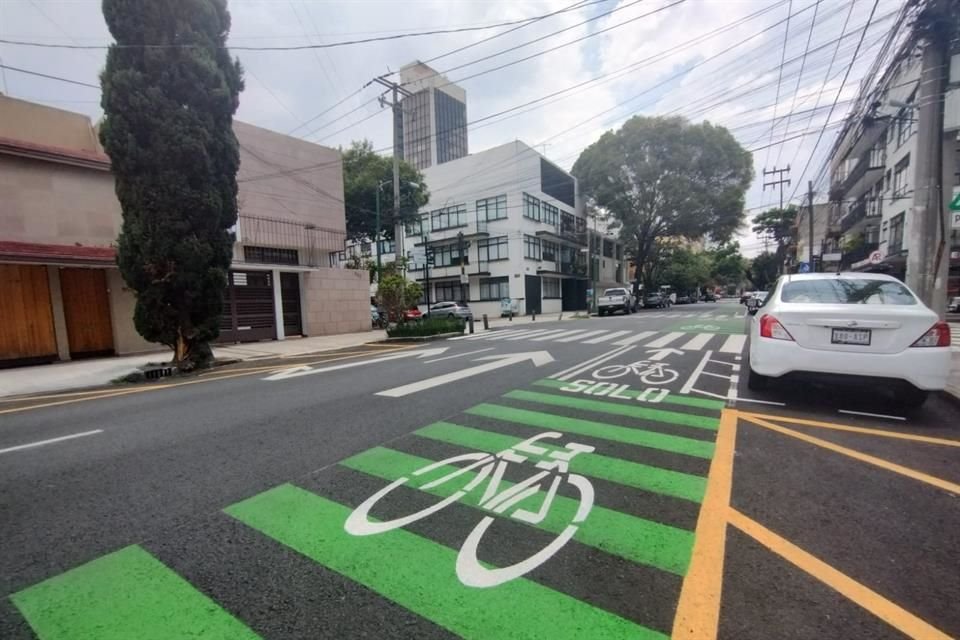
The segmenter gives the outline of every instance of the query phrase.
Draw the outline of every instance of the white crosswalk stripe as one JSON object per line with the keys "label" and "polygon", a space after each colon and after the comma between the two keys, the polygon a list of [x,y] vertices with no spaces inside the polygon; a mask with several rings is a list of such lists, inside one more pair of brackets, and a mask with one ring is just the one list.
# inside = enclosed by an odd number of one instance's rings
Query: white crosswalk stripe
{"label": "white crosswalk stripe", "polygon": [[596,330],[594,331],[588,331],[580,335],[576,336],[571,336],[557,340],[556,342],[566,343],[578,341],[583,338],[590,336],[594,336],[608,332],[605,330]]}
{"label": "white crosswalk stripe", "polygon": [[583,344],[598,344],[630,333],[630,331],[616,331],[588,340],[584,341]]}
{"label": "white crosswalk stripe", "polygon": [[554,340],[563,337],[585,333],[585,330],[580,330],[564,331],[559,334],[542,336],[532,338],[532,341],[537,341]]}
{"label": "white crosswalk stripe", "polygon": [[721,353],[734,353],[738,354],[742,352],[744,346],[746,341],[746,335],[730,335],[724,343],[720,350]]}
{"label": "white crosswalk stripe", "polygon": [[700,350],[716,335],[712,333],[699,333],[679,348],[685,350]]}
{"label": "white crosswalk stripe", "polygon": [[745,347],[746,335],[728,335],[705,332],[673,332],[614,330],[555,329],[506,330],[487,332],[471,336],[460,336],[454,339],[517,341],[572,343],[592,345],[607,343],[620,347],[636,345],[649,349],[664,348],[668,346],[686,351],[700,351],[711,349],[720,353],[740,354]]}
{"label": "white crosswalk stripe", "polygon": [[665,347],[671,343],[687,334],[680,332],[671,332],[645,345],[648,348],[660,348]]}
{"label": "white crosswalk stripe", "polygon": [[531,338],[534,336],[541,338],[545,337],[554,336],[557,334],[565,332],[561,329],[557,330],[543,330],[522,336],[518,336],[507,338],[507,341],[521,340]]}
{"label": "white crosswalk stripe", "polygon": [[496,332],[492,335],[486,338],[488,340],[496,340],[505,339],[517,336],[524,335],[530,336],[530,334],[539,333],[539,332],[531,330],[527,330],[519,331],[507,330],[509,331]]}
{"label": "white crosswalk stripe", "polygon": [[621,346],[627,346],[641,341],[649,337],[656,335],[656,331],[643,331],[628,337],[623,338],[613,343],[614,345]]}

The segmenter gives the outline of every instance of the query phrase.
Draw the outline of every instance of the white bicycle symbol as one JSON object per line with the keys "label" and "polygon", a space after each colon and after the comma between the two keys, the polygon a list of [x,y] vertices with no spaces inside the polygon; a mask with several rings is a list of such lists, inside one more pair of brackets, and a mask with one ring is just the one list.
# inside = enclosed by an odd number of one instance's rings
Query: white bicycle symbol
{"label": "white bicycle symbol", "polygon": [[671,383],[678,378],[678,372],[672,369],[667,368],[664,363],[643,360],[626,365],[609,365],[595,370],[592,375],[595,379],[604,380],[617,378],[633,373],[640,377],[641,382],[652,385],[662,385]]}
{"label": "white bicycle symbol", "polygon": [[[490,479],[479,502],[480,508],[501,515],[515,505],[538,493],[548,476],[553,476],[539,510],[533,511],[518,507],[509,514],[510,518],[534,525],[546,520],[562,478],[574,486],[579,493],[579,504],[571,521],[554,540],[531,557],[506,567],[489,569],[481,564],[477,557],[477,550],[482,538],[495,519],[489,515],[484,517],[470,533],[457,554],[456,573],[461,582],[468,586],[484,588],[496,586],[524,575],[547,560],[564,546],[574,535],[591,510],[594,502],[594,488],[584,476],[568,473],[569,461],[578,454],[594,452],[594,447],[571,442],[564,445],[565,450],[551,451],[534,443],[541,440],[562,438],[562,433],[545,431],[496,454],[478,452],[459,455],[430,464],[412,473],[415,478],[441,467],[466,462],[471,463],[418,487],[425,492],[476,469],[476,475],[463,487],[434,505],[406,516],[387,521],[371,520],[369,514],[376,504],[397,488],[407,483],[409,477],[401,477],[373,495],[356,508],[345,521],[344,529],[355,537],[380,534],[412,523],[438,512],[457,501]],[[525,481],[500,489],[508,463],[524,463],[532,456],[547,457],[534,465],[539,471]]]}

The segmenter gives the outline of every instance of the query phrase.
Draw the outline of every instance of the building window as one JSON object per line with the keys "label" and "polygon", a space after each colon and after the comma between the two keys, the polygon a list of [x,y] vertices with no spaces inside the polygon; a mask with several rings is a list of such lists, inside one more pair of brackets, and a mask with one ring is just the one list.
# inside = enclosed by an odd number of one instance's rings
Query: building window
{"label": "building window", "polygon": [[613,241],[607,239],[603,239],[603,250],[602,252],[604,257],[613,258],[614,254],[614,245]]}
{"label": "building window", "polygon": [[[458,244],[449,244],[431,248],[434,256],[434,267],[438,267],[458,266],[461,264],[460,259],[461,258]],[[463,255],[463,264],[469,264],[469,259],[467,255]]]}
{"label": "building window", "polygon": [[508,238],[505,236],[484,240],[479,240],[478,245],[479,259],[482,261],[489,261],[504,260],[508,259]]}
{"label": "building window", "polygon": [[560,280],[556,278],[550,278],[544,277],[542,280],[542,298],[547,299],[552,299],[561,298],[561,291]]}
{"label": "building window", "polygon": [[575,227],[574,217],[571,213],[563,212],[561,214],[561,235],[570,235],[574,233]]}
{"label": "building window", "polygon": [[541,243],[542,248],[541,257],[543,261],[556,261],[559,253],[559,244],[545,240],[544,239]]}
{"label": "building window", "polygon": [[544,201],[542,202],[543,222],[557,227],[559,223],[559,208]]}
{"label": "building window", "polygon": [[534,236],[524,235],[524,257],[528,259],[539,260],[541,259],[541,246],[540,239]]}
{"label": "building window", "polygon": [[509,277],[499,277],[495,278],[480,278],[480,300],[499,300],[510,297],[509,292]]}
{"label": "building window", "polygon": [[431,230],[435,231],[463,226],[467,225],[467,213],[465,204],[459,204],[432,211],[430,212],[431,220]]}
{"label": "building window", "polygon": [[525,217],[537,221],[541,221],[541,201],[538,199],[524,192],[523,197],[523,217]]}
{"label": "building window", "polygon": [[432,166],[431,152],[433,132],[431,127],[430,90],[426,89],[407,97],[402,100],[403,114],[402,138],[403,144],[402,154],[404,159],[418,169],[423,169]]}
{"label": "building window", "polygon": [[467,155],[467,130],[466,107],[465,103],[460,101],[440,89],[434,88],[434,95],[437,159],[438,164],[461,158]]}
{"label": "building window", "polygon": [[440,282],[435,285],[435,302],[443,302],[447,301],[458,302],[465,302],[469,301],[469,286],[454,282]]}
{"label": "building window", "polygon": [[893,199],[904,197],[906,195],[908,184],[908,172],[910,159],[909,154],[896,164],[893,179]]}
{"label": "building window", "polygon": [[618,260],[622,260],[623,258],[623,245],[621,244],[617,244],[616,247],[616,259]]}
{"label": "building window", "polygon": [[394,253],[395,251],[396,245],[394,240],[379,240],[380,249],[380,253],[383,254]]}
{"label": "building window", "polygon": [[489,221],[507,218],[507,199],[506,195],[499,195],[499,196],[478,200],[476,201],[477,219],[482,220]]}
{"label": "building window", "polygon": [[905,212],[900,214],[890,220],[889,237],[887,251],[887,255],[895,255],[900,253],[903,248],[903,240],[905,220]]}
{"label": "building window", "polygon": [[244,246],[244,261],[251,263],[293,265],[299,265],[298,251],[295,249],[288,249],[268,247],[252,246]]}
{"label": "building window", "polygon": [[576,233],[580,234],[584,234],[586,231],[586,219],[578,216],[575,220]]}
{"label": "building window", "polygon": [[423,224],[424,216],[420,216],[415,220],[406,223],[405,228],[407,236],[423,236]]}
{"label": "building window", "polygon": [[[908,141],[914,131],[914,116],[912,107],[902,108],[896,117],[897,127],[897,146],[898,148]],[[912,97],[910,101],[912,102]]]}

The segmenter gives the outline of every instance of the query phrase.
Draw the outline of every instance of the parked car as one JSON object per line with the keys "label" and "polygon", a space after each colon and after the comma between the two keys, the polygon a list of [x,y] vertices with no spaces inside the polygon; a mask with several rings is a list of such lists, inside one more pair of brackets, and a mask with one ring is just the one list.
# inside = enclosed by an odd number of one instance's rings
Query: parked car
{"label": "parked car", "polygon": [[646,295],[643,300],[643,308],[662,308],[666,306],[665,298],[659,293],[654,292]]}
{"label": "parked car", "polygon": [[611,314],[617,311],[621,311],[626,315],[632,313],[635,305],[632,293],[627,288],[611,288],[605,290],[602,295],[598,298],[597,303],[598,315],[602,316],[607,314]]}
{"label": "parked car", "polygon": [[740,304],[746,304],[748,300],[754,296],[758,292],[752,291],[743,291],[740,296]]}
{"label": "parked car", "polygon": [[892,388],[905,406],[921,406],[930,391],[944,389],[951,367],[950,328],[907,287],[895,278],[882,274],[853,273],[833,274],[791,274],[781,278],[758,314],[751,320],[748,379],[749,389],[763,389],[774,379],[788,376],[840,383],[858,383]]}
{"label": "parked car", "polygon": [[756,314],[759,308],[763,306],[768,297],[768,292],[755,292],[746,303],[748,313],[752,315]]}
{"label": "parked car", "polygon": [[690,295],[686,294],[681,294],[677,296],[676,304],[689,304],[693,302],[693,300]]}
{"label": "parked car", "polygon": [[440,302],[431,306],[428,313],[432,316],[456,318],[460,318],[466,320],[472,319],[473,315],[471,310],[465,303],[453,302]]}
{"label": "parked car", "polygon": [[704,302],[717,302],[717,297],[714,293],[710,292],[704,294],[703,299]]}
{"label": "parked car", "polygon": [[423,313],[415,306],[409,309],[404,311],[403,314],[404,321],[418,321],[423,318]]}
{"label": "parked car", "polygon": [[950,300],[947,307],[948,311],[956,313],[960,311],[960,297],[955,297]]}

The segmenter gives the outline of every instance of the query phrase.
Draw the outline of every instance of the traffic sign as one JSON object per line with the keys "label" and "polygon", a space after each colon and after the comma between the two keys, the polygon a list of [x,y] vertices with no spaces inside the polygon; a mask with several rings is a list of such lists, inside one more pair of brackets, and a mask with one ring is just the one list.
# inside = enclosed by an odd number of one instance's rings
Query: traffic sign
{"label": "traffic sign", "polygon": [[953,193],[953,198],[948,206],[951,211],[960,211],[960,188],[955,187]]}
{"label": "traffic sign", "polygon": [[802,262],[799,264],[798,271],[800,273],[808,273],[811,271],[810,264],[806,262]]}

